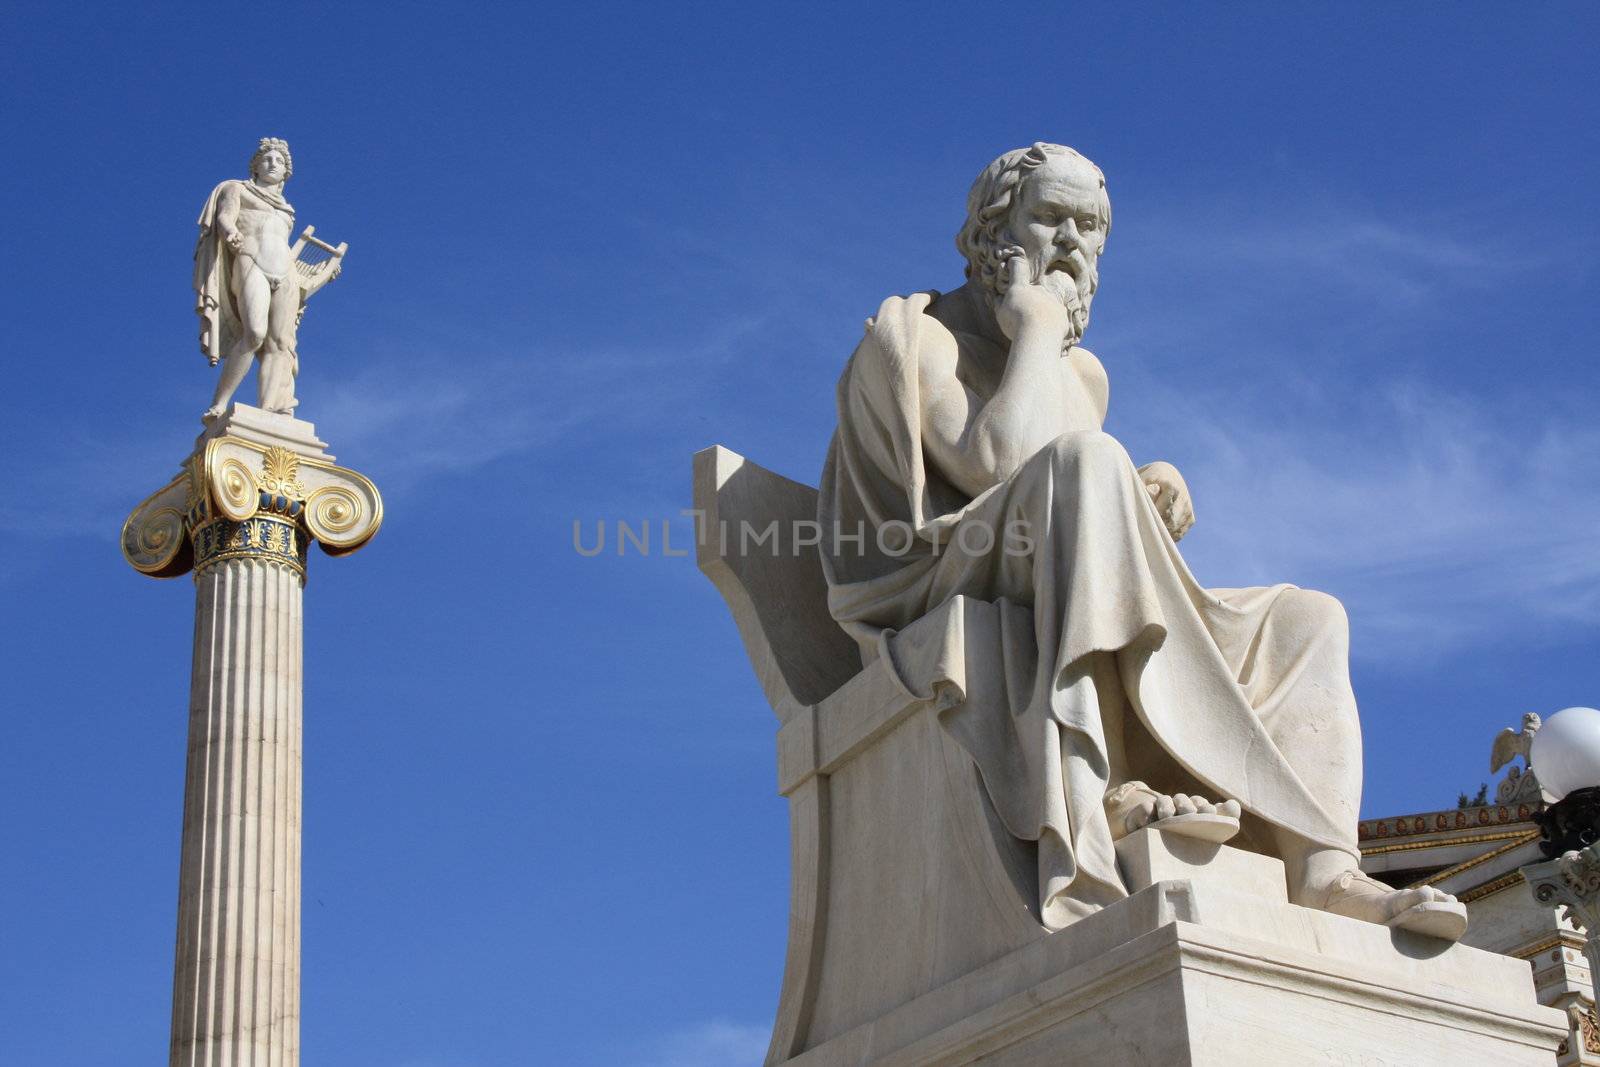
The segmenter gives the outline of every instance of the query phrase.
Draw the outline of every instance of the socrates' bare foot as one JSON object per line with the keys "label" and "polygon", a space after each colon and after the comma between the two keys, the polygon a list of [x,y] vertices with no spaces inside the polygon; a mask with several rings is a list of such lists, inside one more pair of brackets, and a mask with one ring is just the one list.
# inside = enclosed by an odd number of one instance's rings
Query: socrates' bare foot
{"label": "socrates' bare foot", "polygon": [[1449,894],[1429,886],[1407,889],[1396,889],[1374,879],[1357,869],[1349,869],[1339,874],[1327,890],[1320,905],[1321,909],[1333,913],[1454,941],[1463,935],[1467,926],[1466,908]]}
{"label": "socrates' bare foot", "polygon": [[213,406],[205,411],[202,416],[202,421],[208,421],[216,419],[222,416],[226,410],[225,406]]}
{"label": "socrates' bare foot", "polygon": [[1201,797],[1185,794],[1159,794],[1141,781],[1123,783],[1106,795],[1105,808],[1113,840],[1118,840],[1140,829],[1148,827],[1214,842],[1226,841],[1238,832],[1241,807],[1236,800],[1226,800],[1215,804]]}

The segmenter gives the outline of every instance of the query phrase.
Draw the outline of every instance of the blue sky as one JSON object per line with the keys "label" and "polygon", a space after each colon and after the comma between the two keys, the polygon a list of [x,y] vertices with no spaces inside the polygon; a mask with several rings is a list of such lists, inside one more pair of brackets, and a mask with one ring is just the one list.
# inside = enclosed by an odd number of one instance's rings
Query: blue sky
{"label": "blue sky", "polygon": [[832,427],[832,386],[867,317],[886,295],[960,284],[953,239],[970,179],[997,152],[1041,138],[1075,145],[1105,168],[1116,214],[1088,339],[1112,375],[1111,430],[1140,461],[1168,458],[1187,473],[1199,520],[1184,549],[1201,580],[1218,587],[1285,580],[1335,593],[1348,605],[1367,743],[1367,815],[1433,809],[1485,780],[1490,739],[1524,712],[1600,703],[1600,449],[1595,189],[1600,188],[1600,18],[1592,5],[1243,5],[876,5],[540,7],[9,5],[0,16],[7,280],[0,581],[5,610],[6,742],[1,748],[0,1019],[11,1062],[65,1067],[159,1061],[166,1045],[192,608],[190,582],[152,583],[121,562],[115,537],[127,510],[167,479],[190,445],[214,381],[197,349],[189,276],[196,214],[215,181],[240,176],[259,136],[290,140],[298,220],[351,247],[344,277],[314,301],[301,332],[301,415],[386,493],[386,524],[374,544],[346,561],[314,556],[307,594],[303,1041],[307,1061],[363,1067],[493,1067],[532,1064],[720,1067],[758,1062],[776,1001],[787,910],[787,812],[775,789],[772,721],[720,600],[688,559],[576,555],[572,521],[684,520],[691,452],[718,441],[777,471],[814,484]]}

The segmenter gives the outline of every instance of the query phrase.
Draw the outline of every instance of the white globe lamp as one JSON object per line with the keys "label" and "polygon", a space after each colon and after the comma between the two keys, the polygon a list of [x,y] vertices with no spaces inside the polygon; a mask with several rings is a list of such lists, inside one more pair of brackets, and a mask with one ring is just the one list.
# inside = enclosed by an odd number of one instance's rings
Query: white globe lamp
{"label": "white globe lamp", "polygon": [[1548,802],[1558,802],[1580,790],[1600,787],[1600,710],[1586,707],[1570,707],[1555,713],[1543,721],[1533,739],[1528,754],[1528,762],[1536,775]]}

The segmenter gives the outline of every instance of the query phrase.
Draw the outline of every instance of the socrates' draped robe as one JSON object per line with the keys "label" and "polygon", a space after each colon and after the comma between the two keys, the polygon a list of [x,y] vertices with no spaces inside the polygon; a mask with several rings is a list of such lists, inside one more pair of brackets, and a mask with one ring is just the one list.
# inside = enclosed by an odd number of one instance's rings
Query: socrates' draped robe
{"label": "socrates' draped robe", "polygon": [[[1125,895],[1103,806],[1110,776],[1102,707],[1131,708],[1150,736],[1217,799],[1234,797],[1253,815],[1306,841],[1354,852],[1356,797],[1327,808],[1302,779],[1319,730],[1354,728],[1344,617],[1333,600],[1287,586],[1207,591],[1190,573],[1122,447],[1096,426],[1065,433],[975,500],[966,498],[923,450],[917,363],[920,333],[946,327],[925,315],[931,293],[885,301],[837,386],[838,424],[822,478],[819,507],[830,609],[869,659],[895,655],[895,633],[957,594],[992,604],[998,618],[989,647],[966,649],[967,669],[986,676],[942,721],[974,760],[997,813],[1012,835],[1038,843],[1041,918],[1053,929]],[[1359,783],[1359,766],[1335,771]],[[1280,740],[1296,752],[1297,768],[1279,747]],[[847,536],[864,527],[868,535],[859,543]]]}

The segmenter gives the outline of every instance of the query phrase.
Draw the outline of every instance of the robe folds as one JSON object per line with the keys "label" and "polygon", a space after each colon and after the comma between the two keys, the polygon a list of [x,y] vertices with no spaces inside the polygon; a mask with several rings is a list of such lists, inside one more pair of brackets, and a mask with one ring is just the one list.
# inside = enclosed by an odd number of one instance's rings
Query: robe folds
{"label": "robe folds", "polygon": [[1121,445],[1094,425],[1063,433],[1005,480],[971,500],[952,485],[923,450],[918,370],[919,334],[945,327],[924,314],[933,294],[885,300],[843,373],[837,390],[838,422],[820,485],[819,510],[830,611],[861,646],[865,660],[894,655],[896,633],[958,594],[992,605],[998,621],[981,648],[966,649],[968,668],[985,676],[941,721],[973,759],[995,812],[1013,836],[1037,843],[1040,921],[1055,929],[1125,895],[1103,799],[1114,782],[1106,722],[1136,715],[1139,738],[1149,738],[1215,799],[1236,798],[1251,818],[1309,845],[1354,852],[1360,776],[1359,733],[1349,681],[1346,622],[1336,600],[1290,586],[1208,591],[1190,573]]}

